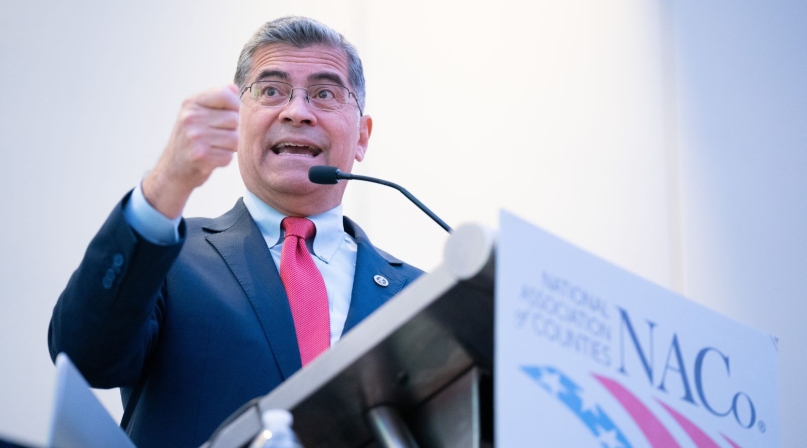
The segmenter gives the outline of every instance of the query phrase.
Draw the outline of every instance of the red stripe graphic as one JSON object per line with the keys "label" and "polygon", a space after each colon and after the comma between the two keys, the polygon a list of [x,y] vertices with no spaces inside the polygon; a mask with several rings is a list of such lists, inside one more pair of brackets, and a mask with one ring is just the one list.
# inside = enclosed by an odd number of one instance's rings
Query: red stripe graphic
{"label": "red stripe graphic", "polygon": [[725,435],[723,434],[721,434],[726,441],[733,447],[731,448],[741,448],[741,446]]}
{"label": "red stripe graphic", "polygon": [[675,440],[669,432],[644,404],[629,391],[617,382],[611,379],[594,374],[593,376],[615,397],[630,415],[637,424],[653,448],[679,448],[680,446]]}
{"label": "red stripe graphic", "polygon": [[713,440],[700,428],[691,421],[668,405],[657,399],[655,400],[666,409],[669,414],[673,417],[689,436],[698,448],[720,448],[718,444]]}

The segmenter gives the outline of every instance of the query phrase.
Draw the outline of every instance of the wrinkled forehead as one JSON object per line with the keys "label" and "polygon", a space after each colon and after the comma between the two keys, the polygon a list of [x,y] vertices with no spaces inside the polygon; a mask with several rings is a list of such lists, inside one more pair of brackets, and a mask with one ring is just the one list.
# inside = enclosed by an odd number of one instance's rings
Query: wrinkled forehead
{"label": "wrinkled forehead", "polygon": [[285,44],[272,43],[260,47],[254,52],[249,81],[253,82],[263,80],[278,80],[287,82],[296,86],[305,84],[320,83],[335,84],[350,87],[348,75],[348,57],[344,50],[326,45],[317,45],[300,48]]}

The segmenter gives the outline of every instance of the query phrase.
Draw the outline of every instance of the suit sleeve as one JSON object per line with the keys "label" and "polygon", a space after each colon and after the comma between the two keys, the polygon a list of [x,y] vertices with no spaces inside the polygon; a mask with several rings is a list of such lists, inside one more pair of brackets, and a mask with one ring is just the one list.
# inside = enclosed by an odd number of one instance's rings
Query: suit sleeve
{"label": "suit sleeve", "polygon": [[105,388],[136,385],[146,360],[158,338],[165,296],[164,291],[165,279],[184,242],[184,220],[180,227],[180,241],[170,245],[155,245],[140,236],[127,224],[122,211],[130,195],[127,195],[116,207],[91,242],[80,265],[72,275],[54,308],[48,334],[50,354],[53,360],[61,351],[67,354],[93,387]]}

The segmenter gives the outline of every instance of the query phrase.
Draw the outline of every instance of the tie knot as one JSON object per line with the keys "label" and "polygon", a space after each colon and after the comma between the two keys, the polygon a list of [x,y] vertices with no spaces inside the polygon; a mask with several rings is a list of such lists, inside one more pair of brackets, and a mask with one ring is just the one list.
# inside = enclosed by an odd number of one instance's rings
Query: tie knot
{"label": "tie knot", "polygon": [[308,239],[314,236],[315,231],[315,227],[313,222],[306,218],[296,217],[287,217],[282,220],[281,225],[285,232],[287,237],[290,236],[296,236],[304,239]]}

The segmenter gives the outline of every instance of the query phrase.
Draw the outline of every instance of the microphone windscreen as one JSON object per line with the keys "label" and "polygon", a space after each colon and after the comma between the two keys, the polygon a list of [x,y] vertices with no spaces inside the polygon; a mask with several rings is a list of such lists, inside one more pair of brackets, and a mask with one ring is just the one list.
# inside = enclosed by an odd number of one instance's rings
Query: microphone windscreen
{"label": "microphone windscreen", "polygon": [[337,175],[339,172],[338,168],[331,166],[312,166],[309,170],[308,176],[310,181],[316,184],[335,184],[339,181]]}

